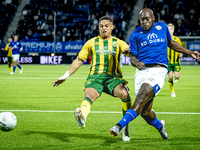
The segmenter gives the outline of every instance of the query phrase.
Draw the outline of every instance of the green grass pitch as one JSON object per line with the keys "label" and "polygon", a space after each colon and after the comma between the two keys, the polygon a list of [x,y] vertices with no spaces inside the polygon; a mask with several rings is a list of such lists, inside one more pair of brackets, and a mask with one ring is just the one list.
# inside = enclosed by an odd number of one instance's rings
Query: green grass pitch
{"label": "green grass pitch", "polygon": [[[10,75],[7,65],[0,65],[0,112],[9,110],[15,114],[18,120],[17,124],[14,130],[7,132],[0,131],[0,150],[38,150],[42,149],[47,150],[53,149],[58,150],[74,150],[78,149],[93,150],[101,150],[120,149],[127,150],[131,149],[142,150],[142,149],[149,150],[181,150],[190,149],[195,150],[200,149],[200,66],[182,66],[181,79],[175,84],[176,98],[171,98],[170,90],[167,81],[162,90],[154,100],[153,108],[157,114],[158,119],[162,119],[166,120],[166,129],[169,135],[169,140],[163,140],[157,130],[146,123],[140,116],[130,123],[130,130],[131,142],[124,142],[121,140],[122,132],[116,137],[111,136],[109,132],[112,127],[122,119],[121,108],[121,100],[104,94],[94,102],[91,108],[91,113],[88,115],[85,129],[79,129],[78,125],[74,117],[73,111],[80,106],[84,96],[83,87],[89,72],[89,65],[82,65],[77,72],[58,87],[53,87],[52,82],[64,74],[70,65],[22,65],[23,69],[23,74],[19,74],[19,70],[17,67],[15,75]],[[131,66],[123,66],[122,69],[124,77],[129,83],[128,85],[133,102],[134,100],[134,78],[135,68]]]}

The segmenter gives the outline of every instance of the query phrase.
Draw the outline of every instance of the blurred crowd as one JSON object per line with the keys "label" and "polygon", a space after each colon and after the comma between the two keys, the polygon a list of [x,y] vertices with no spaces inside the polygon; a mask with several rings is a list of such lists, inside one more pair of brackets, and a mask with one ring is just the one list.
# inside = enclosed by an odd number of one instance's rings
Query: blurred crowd
{"label": "blurred crowd", "polygon": [[17,7],[19,4],[21,0],[0,0],[0,39],[2,40],[4,36],[6,31],[7,31],[9,25],[16,11]]}
{"label": "blurred crowd", "polygon": [[56,19],[56,41],[86,41],[91,38],[95,36],[99,35],[98,26],[98,22],[99,18],[105,15],[110,15],[114,20],[115,29],[113,31],[113,35],[119,37],[117,38],[123,39],[124,32],[126,31],[128,22],[130,19],[131,13],[135,4],[134,0],[98,0],[87,1],[79,0],[51,0],[53,1],[45,0],[31,0],[29,5],[26,5],[23,10],[18,25],[16,32],[19,36],[21,40],[26,41],[54,41],[54,16]]}
{"label": "blurred crowd", "polygon": [[[89,1],[77,0],[30,0],[29,5],[26,5],[22,11],[17,28],[16,32],[12,33],[20,36],[20,40],[27,41],[54,41],[54,19],[55,17],[56,31],[56,41],[86,41],[91,38],[95,36],[99,35],[98,26],[98,22],[99,18],[105,15],[110,15],[114,19],[114,23],[115,27],[113,31],[113,36],[116,36],[124,41],[124,34],[127,29],[127,26],[131,17],[134,6],[137,0],[93,0]],[[200,28],[199,30],[200,22],[200,9],[198,9],[199,4],[200,5],[198,0],[193,0],[189,1],[183,0],[145,0],[144,6],[152,9],[155,15],[156,21],[162,21],[166,23],[171,23],[175,25],[175,31],[174,35],[179,36],[200,36]],[[6,32],[8,27],[21,0],[0,0],[1,7],[0,10],[0,39],[2,39]],[[139,20],[138,25],[139,27]]]}
{"label": "blurred crowd", "polygon": [[156,19],[156,21],[162,21],[166,23],[171,23],[175,25],[175,31],[174,35],[179,36],[200,36],[200,27],[199,29],[200,23],[200,11],[199,7],[200,5],[200,1],[198,0],[145,0],[144,7],[146,7],[151,8],[154,12]]}

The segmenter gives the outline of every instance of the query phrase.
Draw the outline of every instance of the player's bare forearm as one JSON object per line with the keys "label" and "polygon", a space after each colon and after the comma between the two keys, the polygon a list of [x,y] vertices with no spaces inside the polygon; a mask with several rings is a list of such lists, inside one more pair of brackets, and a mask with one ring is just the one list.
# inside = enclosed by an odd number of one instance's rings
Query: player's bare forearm
{"label": "player's bare forearm", "polygon": [[168,47],[178,52],[184,53],[189,55],[198,60],[200,56],[200,53],[199,55],[198,51],[191,51],[183,47],[177,42],[173,40],[169,40],[171,41],[168,41]]}
{"label": "player's bare forearm", "polygon": [[133,66],[139,69],[140,70],[145,67],[145,64],[144,63],[139,61],[137,58],[137,56],[133,55],[130,56],[132,66]]}
{"label": "player's bare forearm", "polygon": [[83,60],[77,57],[72,63],[68,71],[69,71],[70,76],[71,75],[77,71],[82,64],[83,62]]}

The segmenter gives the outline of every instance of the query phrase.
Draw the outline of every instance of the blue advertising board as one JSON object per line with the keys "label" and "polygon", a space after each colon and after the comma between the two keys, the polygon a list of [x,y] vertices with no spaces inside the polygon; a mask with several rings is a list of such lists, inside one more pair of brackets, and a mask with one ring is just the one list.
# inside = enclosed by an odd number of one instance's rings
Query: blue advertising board
{"label": "blue advertising board", "polygon": [[[23,52],[26,53],[30,52],[45,53],[53,53],[54,51],[54,42],[21,42],[21,44],[23,48]],[[75,41],[71,42],[56,42],[55,45],[55,52],[58,53],[76,52],[79,52],[85,43],[86,42],[78,42]],[[187,42],[187,48],[193,51],[199,51],[200,53],[200,42]]]}
{"label": "blue advertising board", "polygon": [[[31,52],[44,53],[53,53],[54,51],[54,42],[21,42],[22,48],[23,46],[23,50],[22,52],[26,53],[27,51],[27,53]],[[79,52],[83,46],[85,42],[56,42],[55,45],[55,52],[58,53],[77,52]]]}
{"label": "blue advertising board", "polygon": [[187,42],[187,49],[194,51],[199,51],[200,53],[200,42]]}

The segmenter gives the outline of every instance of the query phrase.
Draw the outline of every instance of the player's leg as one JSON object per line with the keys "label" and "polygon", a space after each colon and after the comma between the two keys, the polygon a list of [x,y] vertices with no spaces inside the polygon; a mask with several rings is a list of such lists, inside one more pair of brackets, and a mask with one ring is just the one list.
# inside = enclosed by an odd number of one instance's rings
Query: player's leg
{"label": "player's leg", "polygon": [[13,60],[13,73],[15,73],[16,67],[18,63],[19,55],[17,54],[13,55],[12,54]]}
{"label": "player's leg", "polygon": [[176,97],[174,88],[173,84],[174,86],[173,79],[173,71],[170,71],[168,74],[168,82],[171,92],[171,97]]}
{"label": "player's leg", "polygon": [[151,100],[144,106],[142,111],[141,114],[141,115],[145,120],[148,124],[154,127],[158,130],[161,135],[163,139],[168,139],[168,135],[166,131],[165,130],[165,122],[166,121],[162,120],[161,121],[157,119],[156,115],[153,109],[152,110],[153,99]]}
{"label": "player's leg", "polygon": [[152,86],[147,83],[143,83],[139,92],[136,97],[134,104],[128,109],[125,115],[120,122],[116,124],[113,128],[112,127],[110,131],[114,136],[118,135],[118,134],[121,130],[123,128],[131,121],[135,119],[139,114],[141,114],[143,108],[147,102],[151,100],[154,96],[154,90]]}
{"label": "player's leg", "polygon": [[174,72],[174,79],[175,77],[174,83],[175,83],[180,79],[181,65],[180,64],[176,64]]}
{"label": "player's leg", "polygon": [[96,90],[93,88],[87,88],[83,91],[85,92],[85,96],[81,104],[80,108],[76,108],[76,109],[74,113],[74,114],[79,126],[79,128],[83,129],[85,126],[86,118],[90,112],[90,109],[92,104],[100,95],[97,90]]}
{"label": "player's leg", "polygon": [[15,73],[17,61],[13,60],[13,75]]}
{"label": "player's leg", "polygon": [[176,83],[180,78],[180,73],[176,71],[174,73],[174,79],[175,77],[174,83]]}
{"label": "player's leg", "polygon": [[13,74],[13,69],[11,63],[12,65],[12,57],[7,57],[8,65],[10,72],[10,74]]}
{"label": "player's leg", "polygon": [[[117,124],[110,130],[111,134],[118,135],[119,131],[124,127],[131,121],[135,119],[139,114],[141,114],[143,109],[146,104],[150,101],[159,93],[163,86],[164,85],[166,76],[167,70],[166,68],[148,68],[148,69],[140,71],[139,70],[138,74],[136,70],[135,81],[136,86],[135,87],[136,91],[135,92],[137,96],[136,97],[134,104],[128,110],[125,115],[119,123]],[[146,77],[143,77],[144,74],[146,74]],[[143,84],[140,86],[141,82]],[[148,74],[145,73],[147,72]]]}
{"label": "player's leg", "polygon": [[18,55],[17,66],[20,70],[20,74],[22,74],[23,70],[23,66],[22,68],[18,61],[19,60],[19,56]]}
{"label": "player's leg", "polygon": [[[123,116],[124,116],[128,109],[132,106],[132,102],[128,91],[128,87],[122,83],[118,85],[117,85],[114,90],[114,95],[115,97],[119,97],[122,101],[122,108]],[[129,129],[129,125],[127,125],[123,128],[122,139],[124,141],[130,141]]]}
{"label": "player's leg", "polygon": [[93,76],[89,76],[85,84],[85,91],[84,89],[85,96],[81,104],[80,108],[76,108],[75,112],[74,113],[76,119],[79,125],[79,128],[84,128],[85,126],[86,117],[87,117],[90,112],[90,109],[92,104],[101,94],[103,90],[103,85],[95,81],[98,81],[99,76],[91,75]]}

